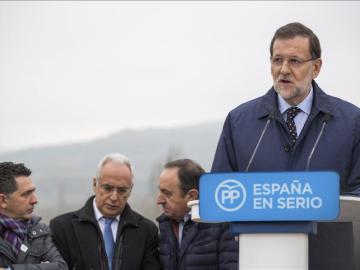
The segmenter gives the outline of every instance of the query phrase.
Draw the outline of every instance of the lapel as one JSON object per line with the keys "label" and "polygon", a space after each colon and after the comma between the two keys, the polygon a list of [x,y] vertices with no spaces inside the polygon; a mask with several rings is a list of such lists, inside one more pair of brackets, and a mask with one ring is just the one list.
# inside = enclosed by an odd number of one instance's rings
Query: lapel
{"label": "lapel", "polygon": [[[73,229],[76,236],[77,245],[80,247],[80,256],[85,265],[91,265],[96,262],[101,262],[100,254],[103,254],[104,250],[102,242],[102,236],[99,229],[97,224],[92,223],[84,221],[73,220],[72,223]],[[98,266],[100,267],[100,263]]]}
{"label": "lapel", "polygon": [[[301,141],[307,132],[311,125],[314,119],[316,119],[319,115],[323,115],[326,113],[330,113],[333,117],[336,113],[334,109],[334,108],[329,105],[330,103],[326,94],[320,88],[316,83],[314,80],[312,83],[313,88],[314,98],[313,104],[308,118],[306,121],[302,131],[301,132],[297,142],[296,145]],[[321,126],[321,124],[319,128],[320,130]]]}
{"label": "lapel", "polygon": [[118,225],[116,240],[116,242],[121,241],[122,243],[123,239],[123,234],[124,230],[128,227],[139,227],[138,220],[132,211],[129,205],[127,203],[120,217],[120,221]]}
{"label": "lapel", "polygon": [[102,234],[97,221],[96,221],[92,203],[94,196],[91,196],[85,205],[80,211],[77,216],[72,221],[72,227],[76,236],[76,242],[77,242],[81,252],[80,256],[82,260],[87,266],[96,263],[98,264],[99,269],[102,269],[100,265],[102,260],[100,256],[105,252],[103,245]]}
{"label": "lapel", "polygon": [[180,252],[179,261],[180,263],[181,261],[186,253],[186,252],[193,240],[196,235],[197,235],[198,229],[199,224],[191,221],[191,222],[186,229],[186,233],[183,238],[182,241],[180,248]]}
{"label": "lapel", "polygon": [[266,93],[266,94],[261,97],[260,98],[260,102],[258,102],[256,110],[256,115],[257,119],[261,120],[265,120],[272,112],[274,121],[278,122],[279,126],[280,124],[284,130],[287,131],[287,129],[285,121],[282,116],[278,108],[277,94],[273,87]]}

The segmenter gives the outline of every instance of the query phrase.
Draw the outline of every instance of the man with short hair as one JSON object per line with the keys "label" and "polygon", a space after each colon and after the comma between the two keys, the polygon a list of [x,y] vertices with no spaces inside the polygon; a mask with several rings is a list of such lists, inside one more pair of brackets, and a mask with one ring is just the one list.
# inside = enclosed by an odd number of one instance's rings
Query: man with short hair
{"label": "man with short hair", "polygon": [[214,269],[219,270],[238,270],[238,244],[235,240],[235,238],[229,231],[228,224],[222,224],[196,223],[191,220],[190,209],[186,204],[190,201],[198,199],[199,178],[204,172],[203,168],[195,162],[189,159],[179,159],[166,164],[159,180],[159,194],[156,202],[163,207],[163,213],[158,219],[160,231],[160,258],[162,266],[164,270],[206,270]]}
{"label": "man with short hair", "polygon": [[[280,27],[275,33],[270,45],[270,54],[271,72],[273,79],[273,87],[263,96],[240,105],[229,113],[225,121],[212,166],[212,172],[232,172],[251,171],[255,172],[321,170],[335,171],[339,174],[341,194],[360,195],[360,109],[354,105],[326,94],[317,84],[314,80],[319,75],[322,64],[320,43],[313,31],[300,23],[295,22]],[[318,223],[318,233],[309,235],[309,270],[355,270],[354,257],[354,244],[352,223]],[[256,149],[258,149],[255,156],[252,156]]]}
{"label": "man with short hair", "polygon": [[49,227],[40,222],[40,217],[33,216],[34,207],[38,202],[35,192],[35,187],[30,177],[32,171],[23,165],[11,162],[1,162],[0,165],[0,269],[15,270],[29,269],[56,270],[68,270],[67,265],[52,242]]}
{"label": "man with short hair", "polygon": [[95,196],[90,197],[82,209],[61,215],[53,219],[50,223],[54,241],[68,265],[70,269],[83,270],[160,270],[158,247],[158,230],[155,224],[131,209],[127,202],[133,186],[133,175],[130,160],[123,155],[116,153],[107,155],[99,162],[96,174],[92,183]]}

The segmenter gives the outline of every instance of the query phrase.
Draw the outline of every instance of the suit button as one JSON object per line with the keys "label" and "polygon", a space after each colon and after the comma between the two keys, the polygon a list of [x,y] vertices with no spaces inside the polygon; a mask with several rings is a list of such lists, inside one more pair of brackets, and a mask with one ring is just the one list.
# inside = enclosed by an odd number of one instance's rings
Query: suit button
{"label": "suit button", "polygon": [[291,150],[290,146],[286,144],[284,147],[285,152],[289,152]]}

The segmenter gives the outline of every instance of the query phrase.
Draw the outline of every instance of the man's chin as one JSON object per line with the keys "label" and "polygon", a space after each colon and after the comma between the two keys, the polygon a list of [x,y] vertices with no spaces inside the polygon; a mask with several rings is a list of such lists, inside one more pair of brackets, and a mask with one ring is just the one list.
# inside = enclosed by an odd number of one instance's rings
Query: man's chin
{"label": "man's chin", "polygon": [[103,213],[102,214],[107,217],[112,218],[114,218],[122,214],[122,209],[121,211],[119,210],[115,211],[107,211]]}
{"label": "man's chin", "polygon": [[21,218],[19,218],[19,220],[23,220],[26,221],[31,219],[33,215],[31,214],[27,215],[26,215]]}
{"label": "man's chin", "polygon": [[287,101],[291,106],[290,102],[293,98],[294,100],[294,89],[292,88],[282,88],[276,91],[285,101]]}
{"label": "man's chin", "polygon": [[164,211],[163,210],[163,214],[170,219],[174,219],[171,213]]}
{"label": "man's chin", "polygon": [[274,87],[276,92],[285,99],[286,98],[287,98],[291,97],[294,91],[294,87],[291,85],[284,85],[286,86],[282,85],[280,86],[278,85],[277,85]]}

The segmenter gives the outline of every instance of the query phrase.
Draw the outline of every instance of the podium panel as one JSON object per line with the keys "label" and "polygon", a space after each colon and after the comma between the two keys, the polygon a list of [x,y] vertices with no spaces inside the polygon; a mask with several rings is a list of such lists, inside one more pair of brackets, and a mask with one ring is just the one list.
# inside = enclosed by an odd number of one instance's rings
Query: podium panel
{"label": "podium panel", "polygon": [[200,178],[199,201],[192,201],[187,204],[192,209],[192,219],[197,222],[231,222],[231,230],[239,236],[239,270],[308,270],[308,233],[316,233],[317,222],[360,222],[360,198],[352,196],[339,196],[339,177],[337,173],[331,172],[276,172],[274,173],[225,173],[205,174]]}
{"label": "podium panel", "polygon": [[336,172],[303,172],[233,173],[219,173],[205,174],[201,176],[199,189],[200,193],[200,213],[201,219],[210,222],[216,221],[221,222],[232,221],[303,221],[332,220],[336,219],[339,213],[339,176]]}
{"label": "podium panel", "polygon": [[352,196],[340,196],[340,214],[336,220],[336,222],[347,222],[360,221],[360,197]]}
{"label": "podium panel", "polygon": [[[266,234],[239,234],[239,248],[240,252],[239,259],[239,269],[244,270],[252,270],[256,269],[261,270],[308,270],[308,235],[299,233],[281,234],[268,233]],[[284,255],[284,247],[286,247],[286,252]]]}

